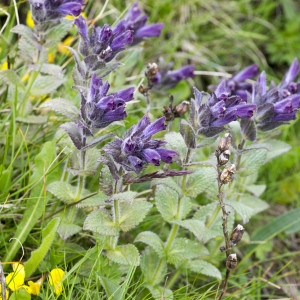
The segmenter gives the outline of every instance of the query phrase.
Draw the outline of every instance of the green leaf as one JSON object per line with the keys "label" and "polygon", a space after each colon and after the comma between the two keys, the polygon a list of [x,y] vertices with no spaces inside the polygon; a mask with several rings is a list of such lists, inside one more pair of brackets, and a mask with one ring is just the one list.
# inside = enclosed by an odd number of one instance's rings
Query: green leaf
{"label": "green leaf", "polygon": [[37,116],[33,115],[28,115],[30,116],[22,117],[17,117],[16,120],[21,123],[30,124],[45,124],[47,121],[47,117],[45,116],[40,116],[42,115]]}
{"label": "green leaf", "polygon": [[84,223],[83,229],[86,230],[90,230],[97,233],[104,235],[113,236],[117,236],[119,232],[119,227],[115,225],[111,217],[102,210],[98,209],[91,212],[87,217]]}
{"label": "green leaf", "polygon": [[220,279],[222,278],[222,276],[219,270],[213,265],[203,260],[194,260],[188,262],[188,268],[192,271],[196,273],[204,274],[204,275]]}
{"label": "green leaf", "polygon": [[76,200],[77,192],[77,187],[73,186],[70,184],[66,182],[60,181],[56,181],[51,183],[47,186],[47,190],[60,200],[67,204],[74,202]]}
{"label": "green leaf", "polygon": [[210,199],[216,199],[217,193],[218,195],[217,188],[217,182],[216,178],[217,176],[216,171],[213,167],[207,166],[203,167],[201,167],[193,173],[188,175],[187,176],[187,187],[186,191],[187,195],[191,197],[195,197],[201,193],[205,192]]}
{"label": "green leaf", "polygon": [[113,295],[119,294],[118,293],[119,288],[120,290],[120,286],[119,282],[116,282],[116,281],[106,277],[100,276],[98,276],[99,279],[102,286],[105,290],[107,296],[111,298],[108,299],[114,299]]}
{"label": "green leaf", "polygon": [[196,148],[196,135],[192,127],[186,120],[182,119],[180,125],[180,132],[184,139],[185,143],[188,148]]}
{"label": "green leaf", "polygon": [[80,116],[80,112],[78,108],[70,101],[66,99],[62,98],[55,98],[50,100],[43,103],[40,107],[41,108],[49,108],[55,111],[56,112],[61,114],[73,121],[74,121],[78,120]]}
{"label": "green leaf", "polygon": [[9,70],[0,70],[0,79],[2,83],[10,84],[15,85],[23,89],[25,88],[19,76],[12,70],[8,69]]}
{"label": "green leaf", "polygon": [[65,82],[65,79],[54,76],[48,75],[44,75],[46,76],[39,76],[34,82],[30,91],[32,95],[36,97],[41,96],[48,94],[53,91],[54,91],[61,85]]}
{"label": "green leaf", "polygon": [[142,221],[149,211],[151,209],[152,205],[151,203],[144,201],[137,201],[137,200],[130,203],[126,202],[122,202],[120,203],[120,207],[121,215],[119,220],[120,228],[125,232],[135,227]]}
{"label": "green leaf", "polygon": [[187,150],[188,150],[184,140],[181,134],[179,133],[171,132],[165,135],[165,139],[167,142],[167,146],[165,146],[169,149],[175,150],[178,154],[181,162],[181,165],[185,160],[187,154]]}
{"label": "green leaf", "polygon": [[153,286],[158,284],[162,282],[167,274],[167,264],[165,260],[166,259],[159,259],[158,255],[150,248],[146,248],[142,255],[141,260],[141,268],[143,275],[144,282]]}
{"label": "green leaf", "polygon": [[61,175],[59,168],[55,168],[56,150],[55,140],[50,142],[46,142],[39,153],[35,158],[35,164],[33,168],[33,173],[30,179],[30,185],[32,189],[26,203],[26,209],[20,222],[19,222],[14,236],[15,240],[10,245],[6,252],[5,261],[12,261],[20,246],[25,240],[38,219],[43,215],[48,198],[45,195],[46,186],[52,182],[58,180]]}
{"label": "green leaf", "polygon": [[260,212],[268,208],[269,206],[266,202],[256,197],[249,195],[244,194],[238,197],[238,200],[227,200],[226,199],[225,204],[230,205],[241,217],[243,221],[243,223],[247,223],[249,221],[251,217]]}
{"label": "green leaf", "polygon": [[56,43],[62,40],[73,26],[73,20],[67,19],[62,19],[54,26],[53,26],[48,30],[47,35],[47,43],[49,47],[50,47],[57,44]]}
{"label": "green leaf", "polygon": [[169,300],[173,300],[173,292],[169,289],[164,287],[158,286],[145,285],[145,286],[150,292],[152,296],[155,300],[163,300],[161,299]]}
{"label": "green leaf", "polygon": [[264,185],[243,185],[244,188],[255,196],[258,197],[265,191],[266,187],[266,185],[262,184]]}
{"label": "green leaf", "polygon": [[295,225],[299,223],[300,217],[300,208],[296,208],[288,212],[273,219],[268,223],[262,227],[257,230],[251,237],[251,245],[249,245],[247,249],[247,253],[243,260],[246,260],[255,250],[261,243],[264,243],[273,238],[282,232],[292,229]]}
{"label": "green leaf", "polygon": [[249,176],[249,175],[257,172],[265,162],[266,160],[268,150],[265,148],[249,148],[245,150],[244,149],[242,156],[241,162],[241,166],[240,170],[238,174],[240,176]]}
{"label": "green leaf", "polygon": [[140,242],[144,243],[153,248],[153,249],[157,254],[160,258],[164,257],[165,253],[164,252],[164,246],[163,242],[157,234],[153,232],[149,231],[145,231],[138,234],[134,241],[136,244],[136,242]]}
{"label": "green leaf", "polygon": [[[106,201],[108,197],[102,192],[99,192],[98,194],[88,198],[84,200],[76,205],[77,208],[92,207],[100,206],[105,204],[105,200]],[[87,197],[89,195],[87,190],[87,193],[84,193],[83,191],[81,198]]]}
{"label": "green leaf", "polygon": [[29,300],[31,299],[31,295],[23,288],[21,288],[15,291],[10,295],[9,300]]}
{"label": "green leaf", "polygon": [[71,223],[66,223],[63,221],[58,228],[57,233],[58,231],[59,236],[64,240],[68,239],[68,238],[77,233],[81,231],[82,231],[82,227],[78,225]]}
{"label": "green leaf", "polygon": [[43,231],[42,233],[43,237],[42,242],[38,249],[34,251],[32,251],[30,259],[24,264],[25,269],[26,277],[30,277],[30,276],[38,267],[41,261],[42,261],[49,250],[52,244],[55,237],[58,226],[59,226],[60,220],[59,218],[54,218],[49,222],[47,226]]}
{"label": "green leaf", "polygon": [[170,178],[158,179],[154,179],[151,181],[151,185],[152,187],[156,185],[163,185],[168,187],[176,191],[179,196],[183,195],[181,187],[173,180],[175,179],[168,177]]}
{"label": "green leaf", "polygon": [[119,264],[134,266],[138,266],[140,263],[140,256],[138,251],[136,247],[132,244],[129,244],[125,245],[121,245],[112,250],[108,250],[107,252],[107,256],[110,260],[115,262]]}
{"label": "green leaf", "polygon": [[158,185],[156,189],[155,196],[155,200],[156,206],[158,210],[162,216],[164,220],[168,221],[175,220],[178,212],[178,195],[174,190],[169,188],[162,185]]}
{"label": "green leaf", "polygon": [[168,253],[167,254],[167,262],[173,264],[177,265],[182,263],[186,260],[197,258],[209,254],[208,250],[202,245],[199,242],[190,240],[185,238],[179,238],[175,239]]}
{"label": "green leaf", "polygon": [[5,166],[1,164],[0,167],[0,183],[1,181],[0,189],[0,193],[7,194],[11,187],[11,185],[12,174],[13,170],[12,165],[6,168]]}
{"label": "green leaf", "polygon": [[268,140],[268,142],[267,142],[270,146],[271,150],[267,154],[266,162],[268,162],[274,158],[281,155],[286,152],[288,152],[291,148],[292,147],[288,144],[282,141],[276,140]]}
{"label": "green leaf", "polygon": [[139,193],[131,191],[127,191],[122,193],[113,194],[110,199],[113,200],[118,200],[130,202],[134,202],[133,201],[137,195]]}
{"label": "green leaf", "polygon": [[187,219],[189,220],[177,221],[172,221],[172,223],[176,224],[188,230],[195,235],[195,237],[199,240],[203,240],[203,236],[205,228],[205,224],[204,221],[197,220],[191,219]]}

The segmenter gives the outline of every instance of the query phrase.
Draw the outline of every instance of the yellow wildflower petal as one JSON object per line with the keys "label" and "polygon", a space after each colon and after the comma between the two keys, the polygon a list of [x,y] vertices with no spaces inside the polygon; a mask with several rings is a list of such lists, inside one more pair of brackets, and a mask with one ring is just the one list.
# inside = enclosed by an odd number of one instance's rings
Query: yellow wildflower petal
{"label": "yellow wildflower petal", "polygon": [[0,69],[1,70],[7,70],[8,68],[8,63],[6,60],[2,65]]}
{"label": "yellow wildflower petal", "polygon": [[17,263],[13,263],[12,266],[15,273],[19,273],[20,274],[25,278],[25,270],[23,265],[18,262]]}
{"label": "yellow wildflower petal", "polygon": [[49,280],[50,285],[54,287],[54,290],[56,295],[60,295],[62,291],[63,287],[61,282],[63,278],[65,273],[62,269],[58,268],[54,268],[50,273]]}
{"label": "yellow wildflower petal", "polygon": [[68,36],[64,41],[59,43],[58,46],[58,51],[63,54],[70,54],[70,51],[66,48],[64,47],[66,46],[70,46],[73,40],[73,37],[72,36]]}
{"label": "yellow wildflower petal", "polygon": [[34,21],[32,17],[31,11],[29,10],[26,17],[26,23],[28,27],[33,28],[35,24],[34,25]]}
{"label": "yellow wildflower petal", "polygon": [[42,278],[36,282],[30,281],[28,281],[29,288],[28,291],[30,294],[37,295],[40,293],[41,286],[42,282]]}
{"label": "yellow wildflower petal", "polygon": [[13,272],[11,273],[9,273],[6,278],[6,283],[9,288],[13,291],[14,291],[20,288],[24,283],[24,276],[22,274]]}
{"label": "yellow wildflower petal", "polygon": [[49,54],[48,52],[48,63],[52,63],[54,60],[54,55],[51,51]]}

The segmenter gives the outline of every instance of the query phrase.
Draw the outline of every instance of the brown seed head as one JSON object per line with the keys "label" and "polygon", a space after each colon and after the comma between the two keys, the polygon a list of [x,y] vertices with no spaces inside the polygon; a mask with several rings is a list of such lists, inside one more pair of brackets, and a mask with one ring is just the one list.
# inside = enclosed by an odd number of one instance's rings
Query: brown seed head
{"label": "brown seed head", "polygon": [[241,240],[244,232],[244,227],[241,225],[239,223],[233,231],[230,238],[230,242],[232,246],[236,246]]}
{"label": "brown seed head", "polygon": [[227,269],[232,270],[236,268],[237,264],[237,257],[236,253],[232,253],[234,254],[231,254],[227,257],[226,264]]}
{"label": "brown seed head", "polygon": [[229,149],[229,148],[231,144],[232,137],[230,133],[226,133],[220,140],[219,142],[218,149],[222,152]]}

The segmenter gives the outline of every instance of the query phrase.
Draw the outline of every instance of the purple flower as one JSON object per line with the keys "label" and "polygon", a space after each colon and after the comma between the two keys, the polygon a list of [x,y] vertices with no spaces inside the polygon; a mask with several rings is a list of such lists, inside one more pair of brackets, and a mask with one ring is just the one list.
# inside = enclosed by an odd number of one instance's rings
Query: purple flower
{"label": "purple flower", "polygon": [[127,29],[129,29],[133,31],[133,37],[134,35],[133,43],[134,45],[139,43],[140,42],[145,38],[152,37],[156,37],[160,35],[161,31],[164,26],[165,25],[161,23],[149,24],[151,25],[146,25],[148,18],[148,16],[143,13],[138,7],[138,2],[137,2],[132,5],[132,6],[128,11],[123,20],[119,21],[121,22],[124,21],[126,30]]}
{"label": "purple flower", "polygon": [[[235,75],[231,78],[225,81],[228,92],[232,95],[238,95],[239,97],[245,101],[247,101],[248,95],[249,94],[251,94],[252,90],[252,84],[244,81],[248,80],[246,79],[251,79],[257,75],[258,73],[258,65],[254,64],[247,67]],[[214,86],[210,87],[211,91],[215,91],[216,87],[217,86]]]}
{"label": "purple flower", "polygon": [[83,0],[29,0],[31,7],[32,16],[36,24],[51,21],[55,21],[64,17],[67,15],[78,16],[81,12],[81,8],[83,4]]}
{"label": "purple flower", "polygon": [[88,31],[88,27],[85,19],[81,16],[75,20],[75,24],[78,28],[79,33],[82,38],[82,43],[80,47],[81,54],[85,57],[92,57],[96,56],[96,61],[94,61],[95,66],[97,64],[97,60],[100,61],[108,62],[114,58],[117,53],[124,50],[126,46],[127,46],[133,42],[133,33],[131,29],[126,29],[125,22],[121,20],[114,28],[111,28],[110,25],[106,24],[102,27],[94,27],[89,35]]}
{"label": "purple flower", "polygon": [[106,154],[111,155],[115,162],[119,163],[126,171],[133,171],[138,174],[140,173],[145,166],[150,163],[156,166],[159,166],[161,161],[168,163],[172,162],[173,157],[177,155],[176,151],[161,148],[165,143],[164,141],[152,139],[152,135],[160,131],[165,130],[166,126],[165,123],[165,116],[152,123],[150,123],[148,116],[144,116],[138,123],[138,124],[131,127],[125,134],[122,139],[117,139],[103,147]]}
{"label": "purple flower", "polygon": [[[224,79],[216,88],[215,92],[211,95],[200,91],[194,88],[194,93],[195,99],[192,99],[191,106],[191,123],[198,133],[203,134],[209,137],[217,134],[224,130],[223,126],[239,118],[244,119],[248,119],[252,117],[257,105],[247,103],[237,95],[231,95],[229,87],[227,85]],[[203,101],[205,97],[206,101]]]}
{"label": "purple flower", "polygon": [[87,119],[90,126],[96,128],[103,128],[107,126],[111,123],[115,121],[122,120],[126,117],[125,104],[129,101],[133,99],[134,88],[133,87],[114,93],[107,95],[110,86],[107,81],[103,83],[103,81],[94,74],[91,79],[90,89],[86,98],[82,95],[84,99],[82,107],[84,119]]}
{"label": "purple flower", "polygon": [[285,75],[283,79],[279,85],[280,92],[282,97],[287,97],[291,95],[292,94],[298,93],[300,90],[300,83],[298,82],[299,83],[294,82],[294,80],[297,76],[299,72],[300,68],[297,57],[295,58],[292,63],[288,71]]}
{"label": "purple flower", "polygon": [[187,65],[177,70],[171,70],[173,64],[169,64],[161,67],[152,80],[153,88],[155,90],[165,89],[169,89],[174,87],[182,80],[193,77],[194,75],[194,66],[192,65]]}

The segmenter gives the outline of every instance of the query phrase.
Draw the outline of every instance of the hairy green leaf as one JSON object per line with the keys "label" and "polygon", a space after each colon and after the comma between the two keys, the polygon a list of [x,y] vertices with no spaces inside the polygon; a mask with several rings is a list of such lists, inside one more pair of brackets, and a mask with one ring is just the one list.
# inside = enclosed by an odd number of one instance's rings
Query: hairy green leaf
{"label": "hairy green leaf", "polygon": [[86,230],[90,230],[92,231],[103,235],[114,236],[118,235],[119,231],[119,227],[115,225],[111,217],[102,210],[101,209],[97,209],[97,210],[92,211],[87,217],[84,223],[83,229]]}
{"label": "hairy green leaf", "polygon": [[177,265],[182,263],[186,260],[188,260],[201,257],[202,256],[207,255],[210,253],[208,251],[203,245],[196,241],[192,241],[188,239],[184,238],[179,238],[175,239],[170,249],[167,254],[167,262],[173,264]]}
{"label": "hairy green leaf", "polygon": [[126,191],[126,192],[114,194],[112,196],[110,199],[113,200],[118,200],[130,202],[134,202],[133,201],[137,195],[139,193],[132,191]]}
{"label": "hairy green leaf", "polygon": [[107,251],[107,257],[111,260],[119,264],[127,265],[132,266],[138,266],[140,263],[140,256],[138,251],[136,247],[132,244],[129,244],[125,245],[120,245],[115,248],[115,249]]}
{"label": "hairy green leaf", "polygon": [[44,94],[49,94],[49,93],[54,91],[61,85],[65,82],[65,79],[54,76],[48,75],[44,75],[46,76],[41,76],[37,78],[36,79],[34,82],[30,91],[32,95],[36,97],[46,95]]}
{"label": "hairy green leaf", "polygon": [[165,139],[167,142],[167,148],[174,150],[178,153],[181,164],[184,162],[187,154],[187,147],[183,138],[181,134],[179,133],[173,132],[171,132],[165,135]]}
{"label": "hairy green leaf", "polygon": [[61,114],[73,121],[77,121],[79,119],[80,115],[79,109],[70,101],[66,99],[62,98],[55,98],[50,100],[43,103],[40,107],[41,108],[49,108],[55,111],[56,112]]}
{"label": "hairy green leaf", "polygon": [[222,278],[222,276],[219,270],[213,265],[203,260],[193,260],[187,263],[190,270],[196,273],[204,274],[204,275],[220,279]]}
{"label": "hairy green leaf", "polygon": [[142,221],[149,211],[151,209],[152,205],[151,203],[144,201],[137,201],[137,200],[130,203],[126,202],[122,202],[120,203],[120,207],[121,215],[119,219],[120,228],[124,231],[126,232],[135,227]]}
{"label": "hairy green leaf", "polygon": [[76,200],[77,191],[77,187],[70,184],[66,182],[60,181],[56,181],[51,183],[47,186],[47,190],[60,200],[67,204],[74,202],[74,200]]}
{"label": "hairy green leaf", "polygon": [[134,241],[136,244],[136,242],[140,242],[144,243],[153,248],[153,249],[157,254],[160,258],[164,257],[165,253],[164,252],[164,246],[163,242],[157,234],[153,232],[149,231],[145,231],[138,234]]}
{"label": "hairy green leaf", "polygon": [[161,286],[154,286],[156,287],[149,285],[145,285],[145,286],[150,292],[153,298],[158,300],[160,299],[164,299],[173,300],[173,294],[172,290],[169,289],[165,287]]}

